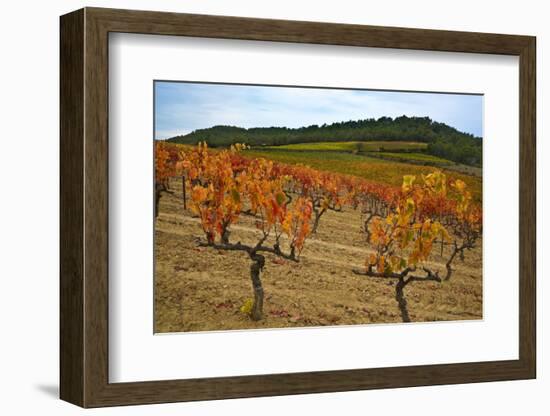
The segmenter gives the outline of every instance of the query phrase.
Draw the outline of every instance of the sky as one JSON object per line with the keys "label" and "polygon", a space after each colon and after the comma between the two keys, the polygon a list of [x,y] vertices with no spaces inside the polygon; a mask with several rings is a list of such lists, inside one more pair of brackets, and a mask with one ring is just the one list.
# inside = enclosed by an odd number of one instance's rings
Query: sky
{"label": "sky", "polygon": [[248,128],[253,127],[287,127],[292,128],[312,125],[370,118],[408,116],[429,117],[433,120],[445,123],[461,131],[482,137],[483,96],[479,95],[358,90],[282,87],[156,81],[155,86],[155,139],[164,139],[189,133],[197,129],[208,128],[217,125],[228,125]]}

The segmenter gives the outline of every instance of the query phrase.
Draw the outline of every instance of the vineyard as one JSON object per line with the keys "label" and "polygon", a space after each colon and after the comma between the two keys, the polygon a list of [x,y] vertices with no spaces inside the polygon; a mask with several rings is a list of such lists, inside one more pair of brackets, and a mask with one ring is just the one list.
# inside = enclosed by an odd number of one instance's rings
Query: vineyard
{"label": "vineyard", "polygon": [[193,147],[156,142],[155,154],[155,331],[162,332],[396,322],[480,319],[482,308],[481,249],[482,221],[479,197],[469,189],[467,181],[438,170],[416,174],[403,174],[398,185],[368,179],[361,175],[345,174],[300,164],[270,160],[240,144],[212,151],[203,143]]}

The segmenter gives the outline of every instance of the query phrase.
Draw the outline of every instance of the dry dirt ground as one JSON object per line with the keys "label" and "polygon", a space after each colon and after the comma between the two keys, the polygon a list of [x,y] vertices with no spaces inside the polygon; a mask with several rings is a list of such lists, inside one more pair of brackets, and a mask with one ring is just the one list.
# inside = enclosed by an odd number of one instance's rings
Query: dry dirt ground
{"label": "dry dirt ground", "polygon": [[[265,293],[263,321],[254,322],[239,308],[253,296],[250,275],[250,259],[244,251],[222,251],[198,245],[204,238],[199,219],[188,210],[184,210],[180,182],[172,181],[173,194],[163,194],[155,227],[155,332],[172,332],[363,324],[402,322],[395,296],[395,282],[383,279],[360,276],[353,273],[351,269],[363,267],[368,251],[364,234],[360,232],[361,220],[359,212],[347,209],[342,212],[327,212],[321,219],[317,234],[307,239],[298,263],[286,261],[266,252],[266,265],[262,274],[262,280]],[[412,282],[405,289],[411,322],[482,319],[482,273],[481,240],[478,247],[465,255],[464,263],[457,259],[454,264],[455,271],[451,279],[445,282]],[[244,215],[232,229],[230,241],[252,244],[258,234],[253,222],[253,217]],[[442,258],[434,255],[433,265],[443,270]]]}

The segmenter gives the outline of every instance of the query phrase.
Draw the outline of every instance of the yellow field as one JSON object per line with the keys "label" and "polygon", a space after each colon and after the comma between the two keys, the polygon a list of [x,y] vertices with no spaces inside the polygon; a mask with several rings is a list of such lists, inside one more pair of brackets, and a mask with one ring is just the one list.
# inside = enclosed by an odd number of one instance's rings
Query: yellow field
{"label": "yellow field", "polygon": [[[435,167],[387,160],[349,153],[324,151],[284,151],[256,150],[247,150],[242,154],[248,157],[262,157],[283,163],[296,164],[304,164],[316,169],[353,175],[373,181],[400,187],[404,175],[414,175],[427,174],[434,171]],[[446,173],[449,178],[463,180],[472,192],[475,201],[482,202],[482,178],[479,176],[462,174],[448,169],[443,168],[442,171]]]}
{"label": "yellow field", "polygon": [[359,151],[364,152],[368,151],[397,150],[417,150],[426,149],[427,143],[402,141],[375,141],[369,142],[347,141],[345,142],[323,142],[301,143],[277,146],[270,146],[266,149],[278,150],[325,151]]}

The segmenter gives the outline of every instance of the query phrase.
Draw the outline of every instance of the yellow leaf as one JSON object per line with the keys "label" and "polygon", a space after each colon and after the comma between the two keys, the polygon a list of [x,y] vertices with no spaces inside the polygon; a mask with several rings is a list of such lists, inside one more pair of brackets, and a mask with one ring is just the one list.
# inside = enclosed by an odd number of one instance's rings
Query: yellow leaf
{"label": "yellow leaf", "polygon": [[458,190],[456,191],[462,192],[465,190],[466,184],[462,180],[458,179],[454,182],[454,187]]}
{"label": "yellow leaf", "polygon": [[407,192],[411,190],[416,177],[415,175],[404,175],[403,178],[402,190],[403,192]]}
{"label": "yellow leaf", "polygon": [[245,314],[250,314],[252,310],[254,303],[253,299],[248,298],[240,308],[240,312],[244,313]]}
{"label": "yellow leaf", "polygon": [[413,211],[414,213],[415,205],[414,201],[412,198],[408,198],[406,202],[406,211],[407,215],[412,215]]}

